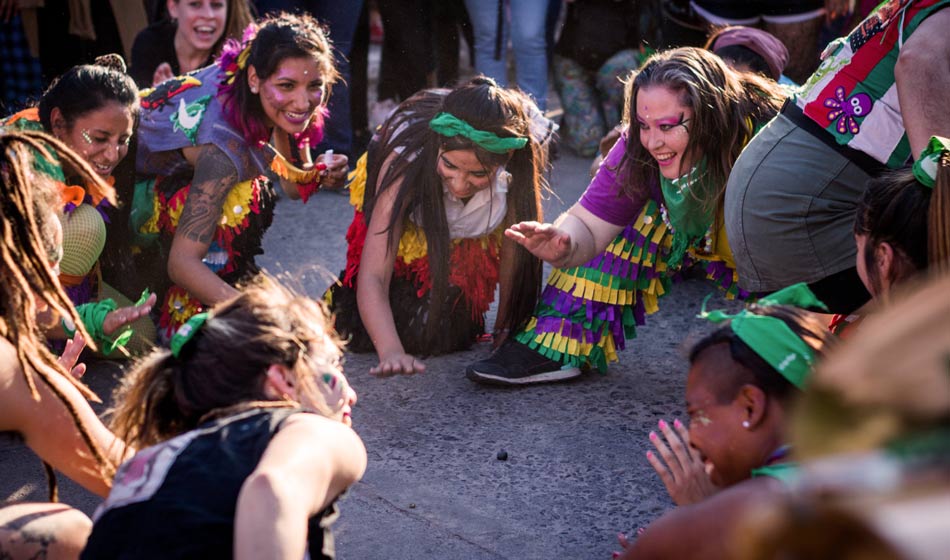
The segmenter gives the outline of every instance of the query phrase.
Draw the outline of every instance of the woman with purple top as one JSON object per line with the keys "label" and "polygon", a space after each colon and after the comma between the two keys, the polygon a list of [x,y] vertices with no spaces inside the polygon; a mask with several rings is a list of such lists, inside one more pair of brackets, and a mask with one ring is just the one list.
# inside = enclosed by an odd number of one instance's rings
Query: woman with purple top
{"label": "woman with purple top", "polygon": [[467,367],[467,377],[478,382],[512,385],[562,380],[580,375],[582,367],[606,368],[649,313],[656,312],[658,299],[665,293],[675,272],[696,262],[704,266],[708,277],[722,286],[731,297],[738,294],[734,264],[723,227],[721,202],[731,166],[757,129],[777,113],[783,97],[777,85],[754,74],[733,72],[715,55],[702,49],[682,48],[653,55],[628,81],[625,108],[626,129],[579,202],[552,224],[523,222],[508,229],[506,235],[555,267],[535,311],[535,317],[489,358]]}

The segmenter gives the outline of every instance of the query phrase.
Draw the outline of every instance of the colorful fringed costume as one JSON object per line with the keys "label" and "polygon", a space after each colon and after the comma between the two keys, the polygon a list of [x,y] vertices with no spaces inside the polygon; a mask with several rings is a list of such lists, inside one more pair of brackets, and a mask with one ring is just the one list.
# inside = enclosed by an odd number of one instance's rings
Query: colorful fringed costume
{"label": "colorful fringed costume", "polygon": [[[210,144],[221,150],[235,166],[239,181],[232,187],[223,204],[221,219],[203,263],[225,282],[232,284],[257,272],[254,257],[263,252],[261,244],[264,233],[271,223],[276,196],[271,182],[263,176],[267,167],[265,154],[260,146],[250,147],[244,137],[224,117],[217,90],[227,74],[217,66],[210,66],[194,73],[163,82],[157,89],[142,92],[138,150],[136,167],[140,180],[136,186],[136,200],[132,220],[141,244],[145,247],[144,259],[162,265],[154,274],[164,279],[165,285],[155,287],[159,297],[159,336],[166,343],[178,327],[204,307],[184,289],[169,282],[164,268],[191,183],[193,171],[182,155],[181,148]],[[157,237],[162,251],[158,255],[151,241]]]}
{"label": "colorful fringed costume", "polygon": [[[390,290],[390,302],[397,331],[406,352],[410,354],[435,355],[467,349],[484,332],[485,314],[493,301],[499,278],[502,226],[481,237],[452,239],[450,253],[449,289],[443,302],[442,323],[437,340],[427,339],[426,332],[431,284],[425,232],[411,220],[406,220],[401,234]],[[363,213],[367,158],[365,154],[359,161],[350,186],[350,201],[356,212],[346,235],[348,245],[346,269],[341,273],[342,281],[331,288],[326,297],[336,317],[336,328],[344,338],[350,338],[347,349],[357,352],[370,352],[375,350],[360,317],[356,300],[356,285],[367,229],[367,220]]]}
{"label": "colorful fringed costume", "polygon": [[[59,281],[75,306],[79,306],[112,298],[120,308],[134,304],[131,300],[103,281],[100,265],[100,258],[106,245],[107,225],[111,222],[114,209],[107,196],[94,185],[82,186],[71,183],[58,160],[50,161],[38,156],[36,162],[37,170],[55,182],[59,187],[63,204],[61,220],[63,231],[63,257],[60,263]],[[126,347],[131,352],[137,354],[148,350],[155,337],[154,326],[148,318],[142,318],[132,324],[135,335]],[[13,115],[4,121],[2,125],[20,129],[47,132],[42,126],[37,108],[30,108]],[[107,182],[114,184],[113,177],[108,177]]]}
{"label": "colorful fringed costume", "polygon": [[705,268],[706,274],[726,291],[727,297],[748,296],[738,286],[734,263],[722,226],[721,211],[702,246],[692,243],[680,257],[682,262],[669,266],[675,233],[667,221],[662,193],[657,185],[652,188],[649,196],[636,201],[624,193],[616,170],[623,156],[626,140],[625,135],[613,148],[580,201],[583,207],[608,222],[626,226],[603,253],[580,267],[553,270],[531,320],[514,338],[551,360],[573,367],[590,366],[604,372],[609,362],[618,361],[617,352],[625,347],[625,340],[636,337],[636,327],[644,325],[646,315],[658,311],[658,302],[682,268],[698,263]]}

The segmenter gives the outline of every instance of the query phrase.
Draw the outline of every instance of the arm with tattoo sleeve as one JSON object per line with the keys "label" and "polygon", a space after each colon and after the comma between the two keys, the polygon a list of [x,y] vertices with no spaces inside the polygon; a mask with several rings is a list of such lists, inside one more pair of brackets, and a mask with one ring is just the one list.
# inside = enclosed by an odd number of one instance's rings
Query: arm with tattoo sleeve
{"label": "arm with tattoo sleeve", "polygon": [[222,214],[222,205],[230,190],[238,180],[237,170],[227,156],[219,149],[211,145],[197,147],[194,159],[195,172],[174,237],[168,261],[168,273],[171,279],[204,304],[211,305],[238,293],[201,262],[210,246]]}

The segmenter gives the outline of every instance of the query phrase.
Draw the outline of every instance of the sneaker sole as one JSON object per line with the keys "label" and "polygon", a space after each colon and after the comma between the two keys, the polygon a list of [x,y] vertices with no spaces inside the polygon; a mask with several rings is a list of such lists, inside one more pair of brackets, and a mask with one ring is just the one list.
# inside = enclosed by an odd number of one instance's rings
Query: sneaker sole
{"label": "sneaker sole", "polygon": [[472,381],[486,384],[501,385],[523,385],[561,381],[571,379],[581,375],[581,368],[573,367],[517,378],[511,378],[483,373],[472,369],[466,369],[466,377]]}

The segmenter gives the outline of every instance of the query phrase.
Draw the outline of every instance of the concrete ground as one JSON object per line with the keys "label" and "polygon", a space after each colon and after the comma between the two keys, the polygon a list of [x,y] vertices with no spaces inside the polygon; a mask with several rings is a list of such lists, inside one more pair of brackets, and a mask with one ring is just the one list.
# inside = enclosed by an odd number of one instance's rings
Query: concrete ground
{"label": "concrete ground", "polygon": [[[609,558],[619,531],[631,533],[673,506],[643,454],[649,449],[647,435],[660,418],[683,417],[684,343],[710,328],[695,316],[704,296],[715,289],[707,282],[692,280],[675,285],[661,307],[605,375],[589,374],[571,383],[513,389],[482,387],[463,378],[465,365],[490,353],[486,343],[465,352],[426,360],[428,372],[410,377],[375,379],[366,372],[376,363],[374,355],[347,355],[346,371],[360,399],[354,411],[354,427],[366,443],[369,457],[368,471],[341,502],[342,515],[335,528],[339,558],[439,558],[482,559],[509,558]],[[306,205],[281,200],[275,221],[265,240],[265,255],[258,261],[271,272],[288,274],[297,287],[318,297],[345,263],[345,230],[353,214],[345,196],[322,192]],[[44,500],[46,490],[40,462],[23,445],[0,439],[0,501]],[[562,152],[550,177],[555,195],[544,203],[549,220],[578,199],[588,181],[588,162]],[[113,362],[92,363],[85,380],[106,399],[122,369]],[[99,500],[62,478],[61,499],[91,514]],[[711,303],[721,307],[721,296],[715,295]],[[503,449],[508,460],[497,459]]]}

